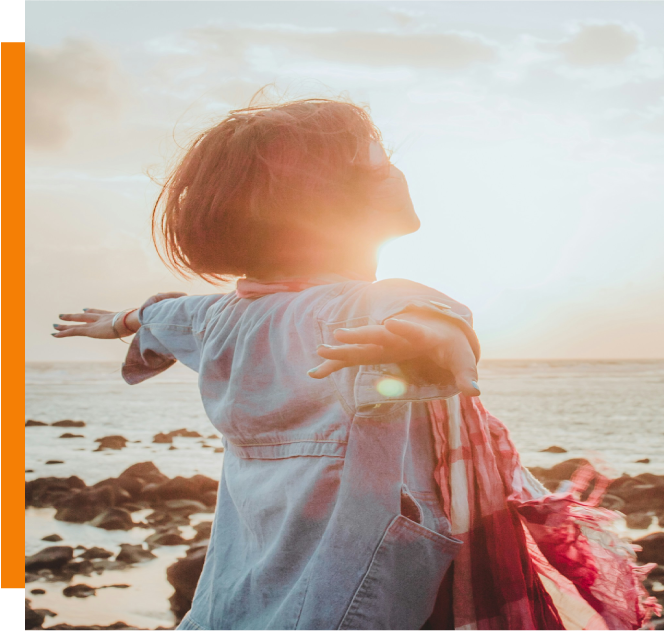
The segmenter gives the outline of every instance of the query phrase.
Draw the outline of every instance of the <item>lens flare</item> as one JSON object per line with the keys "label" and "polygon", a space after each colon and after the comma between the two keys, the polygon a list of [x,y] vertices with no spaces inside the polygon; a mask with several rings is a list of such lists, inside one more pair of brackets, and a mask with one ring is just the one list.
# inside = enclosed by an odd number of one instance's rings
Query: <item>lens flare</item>
{"label": "lens flare", "polygon": [[376,388],[381,395],[388,397],[399,397],[406,393],[406,384],[400,380],[393,378],[384,378],[377,384]]}

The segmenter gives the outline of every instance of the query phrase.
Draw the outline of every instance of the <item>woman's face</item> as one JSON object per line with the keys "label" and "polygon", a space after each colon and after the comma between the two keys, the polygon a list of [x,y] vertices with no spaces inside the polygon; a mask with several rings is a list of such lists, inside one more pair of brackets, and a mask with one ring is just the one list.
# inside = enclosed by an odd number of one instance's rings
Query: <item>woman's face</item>
{"label": "woman's face", "polygon": [[418,230],[420,226],[420,222],[413,205],[405,176],[397,167],[391,164],[381,144],[377,142],[373,142],[370,147],[370,153],[369,157],[371,164],[377,167],[389,165],[388,177],[375,183],[370,195],[370,216],[376,227],[379,234],[384,238],[392,238],[412,233]]}

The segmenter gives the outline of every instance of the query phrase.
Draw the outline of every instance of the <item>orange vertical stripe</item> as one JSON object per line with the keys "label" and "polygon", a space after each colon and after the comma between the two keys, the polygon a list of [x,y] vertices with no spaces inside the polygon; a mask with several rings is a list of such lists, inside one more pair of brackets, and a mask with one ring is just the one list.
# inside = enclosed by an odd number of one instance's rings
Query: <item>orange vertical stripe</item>
{"label": "orange vertical stripe", "polygon": [[1,293],[2,301],[1,344],[2,384],[1,415],[2,420],[1,485],[2,528],[1,532],[2,562],[0,584],[2,588],[24,588],[24,552],[25,546],[23,481],[25,464],[24,399],[24,370],[18,367],[23,366],[25,329],[24,321],[25,289],[25,153],[24,139],[25,119],[25,45],[21,42],[1,43],[1,124],[2,128],[1,165]]}

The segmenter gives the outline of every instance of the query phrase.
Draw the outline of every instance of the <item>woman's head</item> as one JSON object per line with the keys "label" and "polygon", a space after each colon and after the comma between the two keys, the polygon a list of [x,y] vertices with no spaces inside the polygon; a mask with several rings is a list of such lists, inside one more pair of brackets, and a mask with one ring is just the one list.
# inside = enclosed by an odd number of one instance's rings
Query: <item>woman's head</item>
{"label": "woman's head", "polygon": [[[311,98],[271,107],[253,107],[232,111],[226,118],[197,137],[169,177],[157,201],[153,215],[153,237],[161,237],[167,258],[176,269],[211,279],[243,275],[261,277],[277,272],[298,274],[325,271],[344,271],[362,248],[375,247],[386,239],[418,229],[405,182],[389,161],[382,146],[380,134],[365,109],[346,102]],[[398,197],[398,208],[389,208]]]}

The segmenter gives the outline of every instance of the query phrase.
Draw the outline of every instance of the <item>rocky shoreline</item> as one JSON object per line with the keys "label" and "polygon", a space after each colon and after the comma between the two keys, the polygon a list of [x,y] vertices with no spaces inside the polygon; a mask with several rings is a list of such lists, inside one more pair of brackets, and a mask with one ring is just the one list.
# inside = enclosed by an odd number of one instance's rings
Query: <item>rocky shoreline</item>
{"label": "rocky shoreline", "polygon": [[[25,507],[54,508],[56,521],[84,523],[106,530],[124,530],[143,528],[154,530],[141,544],[121,544],[117,555],[100,547],[56,545],[62,539],[56,534],[42,538],[50,545],[25,558],[26,588],[34,597],[26,600],[26,629],[138,629],[121,621],[107,626],[96,625],[76,626],[62,623],[44,627],[53,612],[33,606],[35,598],[45,591],[39,587],[29,589],[33,583],[67,582],[62,595],[71,598],[93,598],[99,589],[124,589],[129,585],[115,584],[93,587],[85,583],[85,577],[102,574],[107,570],[129,568],[155,558],[153,550],[161,546],[187,545],[186,554],[166,569],[166,578],[174,590],[168,601],[177,622],[189,610],[208,547],[211,521],[204,521],[194,525],[195,536],[184,538],[181,527],[191,526],[191,515],[214,512],[219,481],[200,474],[168,478],[151,461],[132,464],[120,474],[89,486],[79,477],[43,477],[25,482]],[[664,527],[664,475],[645,473],[635,476],[624,475],[609,482],[601,505],[622,512],[630,529],[648,529],[656,518],[660,527]],[[652,532],[632,542],[640,547],[636,555],[639,563],[657,563],[658,567],[649,575],[643,586],[664,605],[664,532]],[[550,468],[532,467],[531,472],[551,491],[559,490],[587,460],[569,459]],[[185,429],[155,436],[155,442],[169,442],[173,436],[201,436]],[[121,449],[119,437],[113,436],[111,441],[99,441],[99,448]],[[650,628],[664,629],[664,618],[651,622]],[[144,519],[135,521],[132,514],[150,509]]]}

